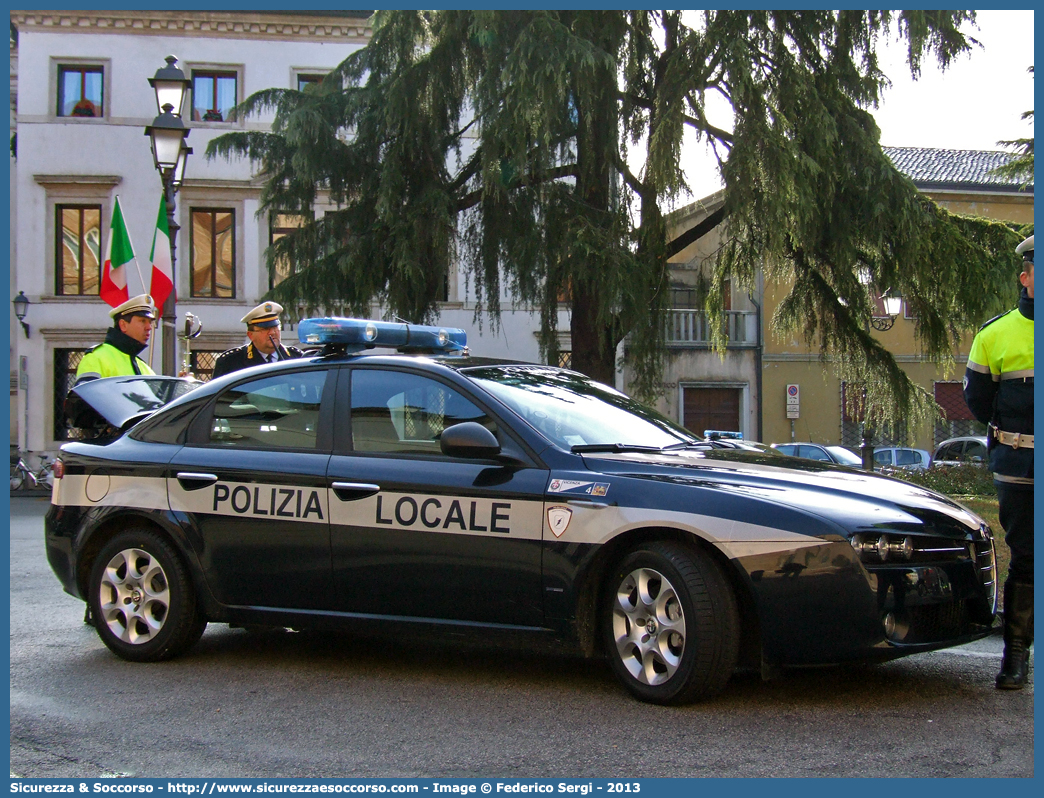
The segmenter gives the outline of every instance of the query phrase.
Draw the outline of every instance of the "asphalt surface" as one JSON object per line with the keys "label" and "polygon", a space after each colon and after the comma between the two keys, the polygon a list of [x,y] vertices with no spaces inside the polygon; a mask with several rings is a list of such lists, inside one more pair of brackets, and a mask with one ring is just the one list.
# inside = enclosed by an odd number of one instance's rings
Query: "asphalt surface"
{"label": "asphalt surface", "polygon": [[25,777],[530,777],[1029,777],[1033,775],[1033,687],[1010,693],[993,688],[1002,646],[998,635],[958,649],[914,656],[882,665],[791,671],[769,683],[748,672],[735,675],[722,696],[710,702],[681,708],[661,708],[636,702],[623,692],[604,663],[526,651],[493,649],[453,636],[417,643],[380,633],[365,638],[282,632],[252,633],[212,624],[198,645],[176,661],[135,665],[115,658],[82,621],[84,604],[63,592],[45,560],[42,519],[47,499],[18,497],[11,501],[10,774]]}

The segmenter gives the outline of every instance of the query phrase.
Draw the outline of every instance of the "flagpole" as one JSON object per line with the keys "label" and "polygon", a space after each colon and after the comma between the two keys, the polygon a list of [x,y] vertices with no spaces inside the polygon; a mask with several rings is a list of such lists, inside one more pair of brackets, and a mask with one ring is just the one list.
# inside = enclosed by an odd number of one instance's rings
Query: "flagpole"
{"label": "flagpole", "polygon": [[[128,241],[130,245],[133,257],[134,263],[139,275],[139,279],[142,285],[142,293],[146,293],[149,291],[145,286],[144,278],[141,271],[140,266],[137,260],[136,251],[133,246],[133,242],[130,236],[129,228],[126,224],[125,216],[124,218],[124,224]],[[116,201],[119,202],[119,195],[116,195]]]}
{"label": "flagpole", "polygon": [[165,375],[177,377],[176,298],[176,244],[177,234],[180,228],[176,218],[176,203],[175,198],[176,188],[174,184],[175,170],[171,169],[162,174],[167,217],[170,251],[172,288],[165,300],[161,313],[163,334],[162,370]]}

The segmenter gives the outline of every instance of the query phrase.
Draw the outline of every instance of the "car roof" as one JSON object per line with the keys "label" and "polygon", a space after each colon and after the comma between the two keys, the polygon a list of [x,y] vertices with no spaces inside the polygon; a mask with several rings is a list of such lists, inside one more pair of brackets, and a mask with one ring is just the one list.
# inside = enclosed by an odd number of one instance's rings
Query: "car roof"
{"label": "car roof", "polygon": [[987,446],[987,436],[983,435],[971,435],[969,436],[956,436],[940,442],[936,448],[936,451],[944,446],[955,443],[960,442],[974,441]]}
{"label": "car roof", "polygon": [[274,374],[282,371],[316,365],[342,364],[399,366],[408,365],[422,369],[440,366],[459,372],[470,368],[496,366],[520,366],[568,371],[558,367],[511,359],[467,356],[433,355],[426,354],[365,351],[358,353],[332,352],[260,365],[238,370],[211,381],[208,385],[221,381],[232,382],[242,377],[249,371],[257,373]]}

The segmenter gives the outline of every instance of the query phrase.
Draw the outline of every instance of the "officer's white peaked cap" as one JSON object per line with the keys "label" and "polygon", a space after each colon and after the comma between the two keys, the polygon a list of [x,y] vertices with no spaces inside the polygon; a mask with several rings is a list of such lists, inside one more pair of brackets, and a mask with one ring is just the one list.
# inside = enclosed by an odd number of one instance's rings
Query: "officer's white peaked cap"
{"label": "officer's white peaked cap", "polygon": [[249,311],[240,321],[246,324],[265,328],[278,326],[279,322],[279,315],[283,311],[283,307],[278,303],[269,301],[261,304]]}
{"label": "officer's white peaked cap", "polygon": [[156,308],[151,295],[143,294],[132,298],[110,310],[109,314],[111,318],[116,318],[120,316],[124,316],[128,317],[137,315],[152,319],[156,318]]}
{"label": "officer's white peaked cap", "polygon": [[1034,240],[1034,236],[1031,235],[1019,244],[1016,249],[1016,253],[1024,256],[1024,259],[1032,261],[1033,260]]}

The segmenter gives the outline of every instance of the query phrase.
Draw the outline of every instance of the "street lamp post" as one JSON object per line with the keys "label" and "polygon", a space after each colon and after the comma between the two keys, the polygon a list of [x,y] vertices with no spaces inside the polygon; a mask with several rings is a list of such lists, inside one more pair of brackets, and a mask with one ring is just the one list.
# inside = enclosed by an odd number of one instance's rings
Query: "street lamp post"
{"label": "street lamp post", "polygon": [[30,328],[28,323],[24,321],[27,314],[28,307],[31,303],[22,290],[12,301],[13,306],[16,318],[20,323],[23,329],[26,338],[30,338]]}
{"label": "street lamp post", "polygon": [[[176,287],[176,243],[179,226],[177,222],[175,197],[182,183],[188,156],[193,150],[185,145],[189,130],[182,121],[182,109],[187,90],[192,83],[177,66],[177,58],[171,55],[166,57],[166,66],[159,69],[149,81],[155,92],[158,114],[151,125],[146,127],[145,134],[150,137],[155,167],[161,176],[166,204],[169,233],[172,279]],[[169,376],[177,375],[175,326],[176,322],[176,290],[172,290],[165,301],[161,311],[162,327],[162,374]]]}
{"label": "street lamp post", "polygon": [[901,309],[902,303],[902,295],[888,288],[880,297],[885,311],[886,316],[871,316],[871,324],[874,329],[883,332],[891,329]]}

